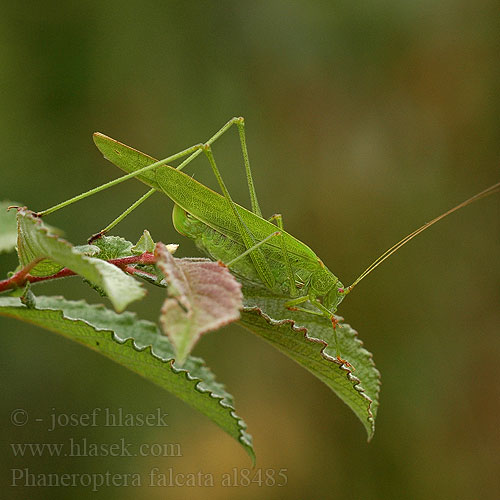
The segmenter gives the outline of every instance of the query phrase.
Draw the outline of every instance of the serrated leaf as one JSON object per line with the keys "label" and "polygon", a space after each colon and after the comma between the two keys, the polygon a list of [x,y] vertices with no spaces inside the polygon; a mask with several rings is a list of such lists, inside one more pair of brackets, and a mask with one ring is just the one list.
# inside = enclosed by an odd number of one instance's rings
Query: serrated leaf
{"label": "serrated leaf", "polygon": [[242,305],[241,285],[231,274],[227,268],[207,259],[177,259],[171,256],[166,247],[161,243],[157,243],[155,253],[158,259],[157,264],[163,273],[168,284],[167,292],[169,296],[164,302],[161,312],[160,321],[163,330],[175,347],[178,361],[182,363],[202,334],[219,328],[239,318]]}
{"label": "serrated leaf", "polygon": [[18,298],[0,297],[0,315],[12,317],[63,335],[87,346],[148,379],[170,392],[209,418],[218,425],[227,433],[240,442],[253,461],[255,460],[251,437],[246,431],[246,424],[234,412],[232,397],[220,383],[216,382],[215,377],[200,358],[188,357],[182,369],[175,366],[173,349],[167,338],[160,333],[157,326],[149,321],[139,320],[135,314],[127,312],[118,314],[100,305],[90,305],[82,301],[69,301],[61,297],[39,297],[37,299],[36,309],[29,309],[20,303]]}
{"label": "serrated leaf", "polygon": [[16,211],[13,209],[7,211],[8,206],[17,205],[15,202],[3,201],[0,204],[0,253],[9,252],[13,251],[15,249],[17,241],[17,232]]}
{"label": "serrated leaf", "polygon": [[266,290],[245,283],[243,288],[244,300],[244,307],[239,323],[267,341],[286,355],[293,359],[330,387],[352,410],[362,422],[371,440],[375,429],[375,420],[379,401],[380,375],[373,362],[372,354],[363,348],[363,343],[358,339],[356,331],[338,317],[337,333],[342,357],[350,363],[352,367],[342,364],[336,357],[336,349],[331,322],[322,317],[301,312],[289,312],[284,305],[288,299],[275,296]]}
{"label": "serrated leaf", "polygon": [[75,250],[70,243],[50,233],[39,218],[33,216],[33,214],[25,209],[18,209],[18,253],[20,264],[24,267],[40,257],[47,257],[47,259],[38,264],[29,273],[34,276],[47,276],[53,274],[64,267],[68,268],[104,291],[117,311],[122,311],[131,302],[142,298],[146,294],[137,281],[112,264],[96,258],[86,256]]}

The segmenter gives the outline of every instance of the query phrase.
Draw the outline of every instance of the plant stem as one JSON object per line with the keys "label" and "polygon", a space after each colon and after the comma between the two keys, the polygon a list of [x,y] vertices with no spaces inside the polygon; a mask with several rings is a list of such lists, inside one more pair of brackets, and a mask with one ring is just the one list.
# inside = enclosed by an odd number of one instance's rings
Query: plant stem
{"label": "plant stem", "polygon": [[29,272],[44,258],[38,258],[17,272],[9,278],[5,280],[0,281],[0,292],[6,290],[16,288],[22,286],[26,283]]}
{"label": "plant stem", "polygon": [[[28,273],[44,258],[38,258],[29,264],[9,278],[0,281],[0,292],[11,290],[24,286],[28,282],[33,283],[61,278],[77,274],[66,267],[51,276],[32,276]],[[137,270],[130,264],[153,264],[157,261],[153,253],[145,252],[140,255],[107,260],[110,263],[131,274],[138,274]],[[141,274],[147,275],[151,274],[141,270]],[[154,274],[150,276],[154,279]]]}

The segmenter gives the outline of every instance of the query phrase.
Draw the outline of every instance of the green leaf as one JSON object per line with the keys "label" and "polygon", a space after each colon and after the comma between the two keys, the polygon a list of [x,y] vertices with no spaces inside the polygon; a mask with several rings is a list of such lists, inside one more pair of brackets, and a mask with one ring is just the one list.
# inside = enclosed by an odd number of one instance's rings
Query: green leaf
{"label": "green leaf", "polygon": [[8,206],[17,206],[16,202],[2,201],[0,204],[0,253],[13,251],[15,249],[17,240],[17,233],[16,210],[12,209],[7,211]]}
{"label": "green leaf", "polygon": [[100,251],[96,256],[100,259],[107,260],[133,256],[132,247],[132,243],[121,237],[117,236],[102,236],[92,242],[92,246],[98,247]]}
{"label": "green leaf", "polygon": [[337,327],[341,356],[350,363],[352,367],[342,364],[336,357],[336,352],[333,329],[330,321],[322,317],[301,312],[289,312],[284,305],[288,299],[275,296],[266,290],[245,284],[243,288],[244,300],[244,309],[239,323],[264,339],[308,370],[334,391],[352,410],[362,422],[370,440],[374,433],[376,414],[379,402],[380,375],[374,364],[371,354],[364,348],[355,331],[340,318]]}
{"label": "green leaf", "polygon": [[172,256],[163,243],[157,243],[155,253],[158,258],[157,265],[163,273],[168,284],[167,292],[169,296],[164,302],[161,312],[160,320],[162,328],[176,349],[177,360],[182,363],[203,333],[215,330],[240,318],[239,312],[242,307],[241,285],[233,276],[226,267],[206,259],[177,259]]}
{"label": "green leaf", "polygon": [[50,233],[44,225],[41,220],[25,209],[18,209],[18,250],[19,260],[22,267],[26,266],[38,258],[43,257],[47,258],[33,268],[29,273],[34,276],[49,276],[65,267],[80,275],[96,286],[104,291],[109,298],[116,310],[121,311],[131,302],[143,298],[145,292],[137,281],[112,264],[96,258],[86,256],[76,251],[70,243]]}
{"label": "green leaf", "polygon": [[[137,254],[141,254],[146,252],[153,253],[155,248],[155,243],[150,234],[148,230],[144,230],[144,231],[139,240],[131,249],[132,253]],[[169,252],[173,254],[179,245],[175,245],[175,250]]]}
{"label": "green leaf", "polygon": [[167,338],[160,333],[156,325],[150,322],[138,319],[136,315],[128,312],[118,314],[102,306],[90,305],[82,301],[68,301],[60,297],[42,297],[37,297],[37,309],[29,309],[20,303],[18,298],[0,297],[0,315],[12,317],[63,335],[87,346],[148,379],[170,392],[209,418],[240,443],[254,462],[255,458],[251,437],[246,431],[246,424],[235,414],[231,395],[227,393],[223,385],[217,382],[213,374],[200,358],[188,357],[182,369],[175,367],[173,349]]}
{"label": "green leaf", "polygon": [[[140,264],[133,266],[139,271],[136,275],[136,277],[140,277],[152,284],[162,287],[166,287],[165,276],[157,266],[153,265],[147,265]],[[156,245],[148,230],[144,230],[143,234],[135,245],[131,248],[132,254],[139,255],[145,253],[154,253]],[[166,248],[170,254],[174,254],[177,250],[179,246],[178,244],[165,244]],[[150,275],[141,274],[140,271],[144,271]],[[151,278],[151,274],[155,276],[155,278]]]}
{"label": "green leaf", "polygon": [[[140,255],[146,252],[153,253],[155,248],[155,244],[147,230],[144,230],[143,234],[135,246],[129,241],[121,237],[115,236],[103,236],[95,240],[92,245],[86,246],[97,250],[96,258],[106,260],[125,258]],[[137,270],[134,277],[143,279],[149,283],[165,288],[164,276],[158,268],[153,264],[129,264]],[[178,244],[167,244],[166,247],[170,253],[174,253],[178,249]],[[80,247],[85,249],[85,246]]]}

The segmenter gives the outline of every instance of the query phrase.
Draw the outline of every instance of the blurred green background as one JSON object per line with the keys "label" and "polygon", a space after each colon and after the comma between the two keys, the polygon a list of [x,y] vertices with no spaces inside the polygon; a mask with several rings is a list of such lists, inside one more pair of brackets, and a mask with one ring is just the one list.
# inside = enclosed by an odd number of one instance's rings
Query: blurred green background
{"label": "blurred green background", "polygon": [[[90,137],[97,130],[160,158],[208,138],[233,115],[246,117],[249,153],[264,214],[283,213],[286,230],[308,244],[344,282],[351,282],[381,251],[430,218],[499,180],[500,134],[500,17],[494,0],[425,2],[248,2],[121,2],[3,2],[0,24],[0,136],[1,160],[0,197],[19,201],[38,211],[120,175],[117,169],[101,158]],[[106,498],[110,499],[253,498],[453,499],[500,498],[499,476],[500,352],[500,203],[497,195],[468,208],[425,233],[371,275],[342,305],[340,312],[359,333],[382,374],[381,404],[374,441],[367,445],[363,428],[346,406],[315,378],[256,337],[236,325],[204,337],[196,349],[234,396],[237,409],[253,433],[259,469],[287,469],[287,487],[190,488],[182,487],[103,488],[95,494],[84,488],[11,488],[11,468],[29,468],[33,472],[138,472],[146,477],[151,468],[219,475],[251,464],[240,446],[212,423],[169,394],[92,351],[50,333],[12,320],[1,318],[0,372],[2,380],[2,497],[16,499]],[[63,442],[72,437],[102,443],[119,441],[181,443],[182,458],[27,458],[13,457],[9,442]],[[131,181],[48,217],[47,222],[62,228],[70,241],[81,244],[147,190],[138,181]],[[97,407],[133,413],[167,411],[169,428],[63,428],[50,432],[35,417],[47,419],[51,413],[86,413]],[[179,255],[199,255],[190,242],[173,231],[170,200],[157,194],[114,231],[133,240],[147,227],[156,240],[180,243]],[[249,205],[236,130],[220,139],[213,151],[236,201]],[[77,279],[37,287],[37,294],[58,294],[98,302],[102,300]],[[162,299],[161,291],[151,290],[149,299],[132,307],[143,317],[155,319]],[[26,427],[12,427],[8,416],[14,408],[25,408],[33,418]],[[202,158],[192,168],[198,180],[215,185]],[[15,255],[0,257],[1,277],[15,265]]]}

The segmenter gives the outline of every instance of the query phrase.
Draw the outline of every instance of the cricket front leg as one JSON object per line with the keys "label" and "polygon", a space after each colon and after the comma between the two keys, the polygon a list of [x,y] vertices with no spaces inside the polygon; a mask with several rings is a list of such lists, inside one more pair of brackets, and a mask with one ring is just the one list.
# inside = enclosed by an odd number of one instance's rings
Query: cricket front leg
{"label": "cricket front leg", "polygon": [[279,237],[282,255],[285,266],[287,277],[289,284],[290,297],[296,297],[298,292],[297,288],[295,284],[295,278],[293,270],[291,264],[286,246],[285,239],[282,232],[284,230],[283,223],[283,219],[281,214],[274,214],[270,219],[269,217],[269,222],[276,224],[281,231],[281,233]]}
{"label": "cricket front leg", "polygon": [[[285,303],[285,307],[292,311],[298,311],[317,316],[320,316],[328,319],[331,323],[333,328],[335,341],[336,353],[336,357],[338,361],[350,368],[354,371],[354,367],[346,360],[341,357],[337,331],[338,321],[332,313],[316,299],[307,295],[289,301]],[[319,310],[316,311],[302,307],[298,307],[298,305],[308,301]]]}
{"label": "cricket front leg", "polygon": [[335,344],[336,350],[336,357],[338,361],[350,368],[354,371],[354,367],[346,360],[341,357],[340,348],[337,329],[338,321],[335,317],[333,313],[328,309],[317,299],[313,299],[311,302],[322,314],[325,318],[329,319],[332,325],[334,333]]}
{"label": "cricket front leg", "polygon": [[324,316],[323,312],[318,311],[314,311],[303,307],[299,307],[298,305],[311,300],[309,296],[310,295],[306,295],[289,301],[284,304],[284,305],[288,310],[293,311],[297,311],[319,316]]}

